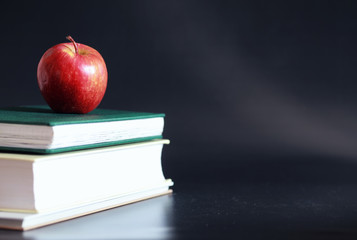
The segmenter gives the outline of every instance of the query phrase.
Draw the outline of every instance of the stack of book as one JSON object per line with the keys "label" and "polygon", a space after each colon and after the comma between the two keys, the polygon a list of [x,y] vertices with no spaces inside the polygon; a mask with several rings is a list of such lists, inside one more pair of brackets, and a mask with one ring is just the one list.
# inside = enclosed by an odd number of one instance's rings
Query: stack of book
{"label": "stack of book", "polygon": [[51,111],[47,106],[26,106],[0,109],[0,228],[27,230],[142,200],[170,193],[173,182],[164,177],[161,161],[163,145],[168,144],[170,140],[162,139],[164,124],[164,114],[158,114],[135,112],[97,109],[88,114],[58,114]]}

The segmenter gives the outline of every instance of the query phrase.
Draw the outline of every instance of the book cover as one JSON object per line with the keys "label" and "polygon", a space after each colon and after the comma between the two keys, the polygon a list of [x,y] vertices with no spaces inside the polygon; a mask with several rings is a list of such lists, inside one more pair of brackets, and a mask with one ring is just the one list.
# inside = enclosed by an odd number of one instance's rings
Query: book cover
{"label": "book cover", "polygon": [[54,126],[58,125],[75,124],[91,123],[102,122],[119,121],[139,119],[150,118],[163,117],[166,115],[163,113],[149,113],[145,112],[125,111],[120,110],[98,109],[98,108],[89,113],[85,114],[70,114],[56,113],[47,106],[21,106],[15,107],[0,108],[0,123],[20,124],[41,125]]}

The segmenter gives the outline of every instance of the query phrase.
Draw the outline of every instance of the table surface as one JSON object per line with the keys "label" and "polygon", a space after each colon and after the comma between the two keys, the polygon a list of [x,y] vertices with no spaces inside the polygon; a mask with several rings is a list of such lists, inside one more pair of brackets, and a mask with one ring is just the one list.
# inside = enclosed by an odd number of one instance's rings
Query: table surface
{"label": "table surface", "polygon": [[171,173],[176,176],[173,194],[144,201],[64,222],[25,232],[0,230],[0,239],[160,239],[347,239],[354,239],[357,235],[357,161],[334,158],[308,157],[301,157],[289,158],[282,157],[275,159],[240,159],[236,161],[217,162],[207,162],[202,168],[202,162],[193,163],[190,167],[192,171],[187,174],[183,173],[183,168]]}

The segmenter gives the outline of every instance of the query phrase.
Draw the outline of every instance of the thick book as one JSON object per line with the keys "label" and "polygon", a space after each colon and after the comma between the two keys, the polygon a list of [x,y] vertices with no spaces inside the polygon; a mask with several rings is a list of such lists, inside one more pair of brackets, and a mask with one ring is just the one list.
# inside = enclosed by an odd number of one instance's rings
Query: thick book
{"label": "thick book", "polygon": [[38,214],[43,214],[61,211],[65,209],[81,207],[95,202],[99,202],[119,196],[142,191],[168,182],[164,175],[161,161],[163,145],[168,144],[169,140],[162,139],[121,145],[46,155],[8,153],[0,153],[0,212],[14,212]]}
{"label": "thick book", "polygon": [[127,111],[100,109],[96,109],[90,113],[86,114],[62,114],[53,112],[48,106],[24,106],[22,107],[9,107],[0,109],[0,150],[45,153],[54,153],[99,147],[143,141],[162,138],[165,114],[161,113],[154,113]]}

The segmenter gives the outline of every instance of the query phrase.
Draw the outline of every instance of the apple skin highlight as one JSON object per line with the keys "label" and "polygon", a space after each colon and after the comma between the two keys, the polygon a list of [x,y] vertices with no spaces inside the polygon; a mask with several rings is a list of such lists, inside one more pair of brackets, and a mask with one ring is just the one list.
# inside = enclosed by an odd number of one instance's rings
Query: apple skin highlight
{"label": "apple skin highlight", "polygon": [[107,83],[108,75],[106,65],[104,60],[98,51],[86,45],[75,42],[69,35],[67,38],[72,43],[62,43],[54,46],[46,51],[39,62],[37,70],[37,79],[40,90],[45,100],[52,110],[59,113],[87,113],[93,110],[99,105],[103,98],[107,87]]}

